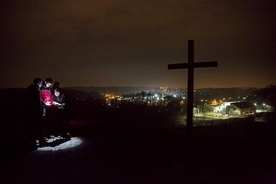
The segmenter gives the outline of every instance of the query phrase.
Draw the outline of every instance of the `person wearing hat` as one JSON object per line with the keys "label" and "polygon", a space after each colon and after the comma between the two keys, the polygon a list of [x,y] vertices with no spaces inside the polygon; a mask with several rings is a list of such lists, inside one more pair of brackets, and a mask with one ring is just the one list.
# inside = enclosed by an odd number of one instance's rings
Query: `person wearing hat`
{"label": "person wearing hat", "polygon": [[28,140],[30,145],[32,146],[36,146],[45,144],[45,140],[43,136],[42,116],[42,111],[40,99],[40,92],[43,82],[40,78],[36,78],[33,80],[33,84],[30,85],[27,90],[27,110],[28,114],[29,124],[28,131],[29,129],[28,136]]}

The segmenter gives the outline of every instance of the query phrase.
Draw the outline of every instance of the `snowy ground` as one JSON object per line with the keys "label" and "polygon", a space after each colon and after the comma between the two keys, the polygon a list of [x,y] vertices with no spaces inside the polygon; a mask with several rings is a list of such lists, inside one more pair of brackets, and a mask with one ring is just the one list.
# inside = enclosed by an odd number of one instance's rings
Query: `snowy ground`
{"label": "snowy ground", "polygon": [[55,151],[69,149],[79,146],[82,142],[82,139],[81,139],[77,137],[73,137],[69,140],[65,139],[61,137],[52,137],[46,141],[47,143],[48,144],[42,147],[38,147],[37,150],[38,151]]}

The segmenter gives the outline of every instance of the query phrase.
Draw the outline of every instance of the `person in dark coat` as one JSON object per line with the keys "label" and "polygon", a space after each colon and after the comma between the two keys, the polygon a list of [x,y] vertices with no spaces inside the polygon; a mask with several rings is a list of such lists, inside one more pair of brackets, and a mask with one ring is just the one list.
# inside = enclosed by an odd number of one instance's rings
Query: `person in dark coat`
{"label": "person in dark coat", "polygon": [[70,135],[68,132],[68,124],[65,105],[66,103],[66,96],[61,92],[59,88],[56,88],[52,91],[54,91],[54,93],[52,97],[54,101],[53,103],[54,105],[53,123],[55,126],[55,134],[67,139],[70,139]]}
{"label": "person in dark coat", "polygon": [[39,78],[35,78],[32,84],[28,87],[27,92],[27,108],[28,112],[29,124],[30,125],[28,135],[29,133],[29,141],[31,145],[41,145],[45,143],[45,141],[43,135],[42,115],[43,113],[40,100],[40,89],[42,85],[43,81]]}
{"label": "person in dark coat", "polygon": [[54,89],[60,89],[60,82],[56,81],[56,83],[55,81],[52,87],[52,91],[51,89],[52,97],[54,94]]}

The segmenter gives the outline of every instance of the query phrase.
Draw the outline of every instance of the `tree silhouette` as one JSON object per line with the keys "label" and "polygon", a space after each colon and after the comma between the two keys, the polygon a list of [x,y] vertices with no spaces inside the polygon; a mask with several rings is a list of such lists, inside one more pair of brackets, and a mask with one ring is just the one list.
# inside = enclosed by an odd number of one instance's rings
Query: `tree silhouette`
{"label": "tree silhouette", "polygon": [[257,93],[257,94],[263,101],[272,106],[273,111],[275,112],[276,110],[276,85],[270,85],[266,86],[266,88],[260,89]]}

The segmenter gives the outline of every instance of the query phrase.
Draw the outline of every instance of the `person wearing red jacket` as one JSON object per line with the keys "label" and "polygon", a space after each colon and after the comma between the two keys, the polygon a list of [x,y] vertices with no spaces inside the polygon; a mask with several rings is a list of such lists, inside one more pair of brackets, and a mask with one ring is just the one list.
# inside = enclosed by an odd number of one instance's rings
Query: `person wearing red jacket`
{"label": "person wearing red jacket", "polygon": [[44,83],[43,87],[41,88],[40,93],[41,105],[43,110],[44,128],[44,135],[48,138],[49,138],[52,131],[52,115],[53,113],[51,112],[52,110],[51,106],[54,104],[54,100],[53,100],[51,92],[52,80],[51,78],[47,78]]}
{"label": "person wearing red jacket", "polygon": [[54,101],[52,97],[51,88],[52,84],[52,80],[51,78],[47,78],[45,81],[45,83],[41,90],[41,100],[42,106],[50,106],[52,105]]}

